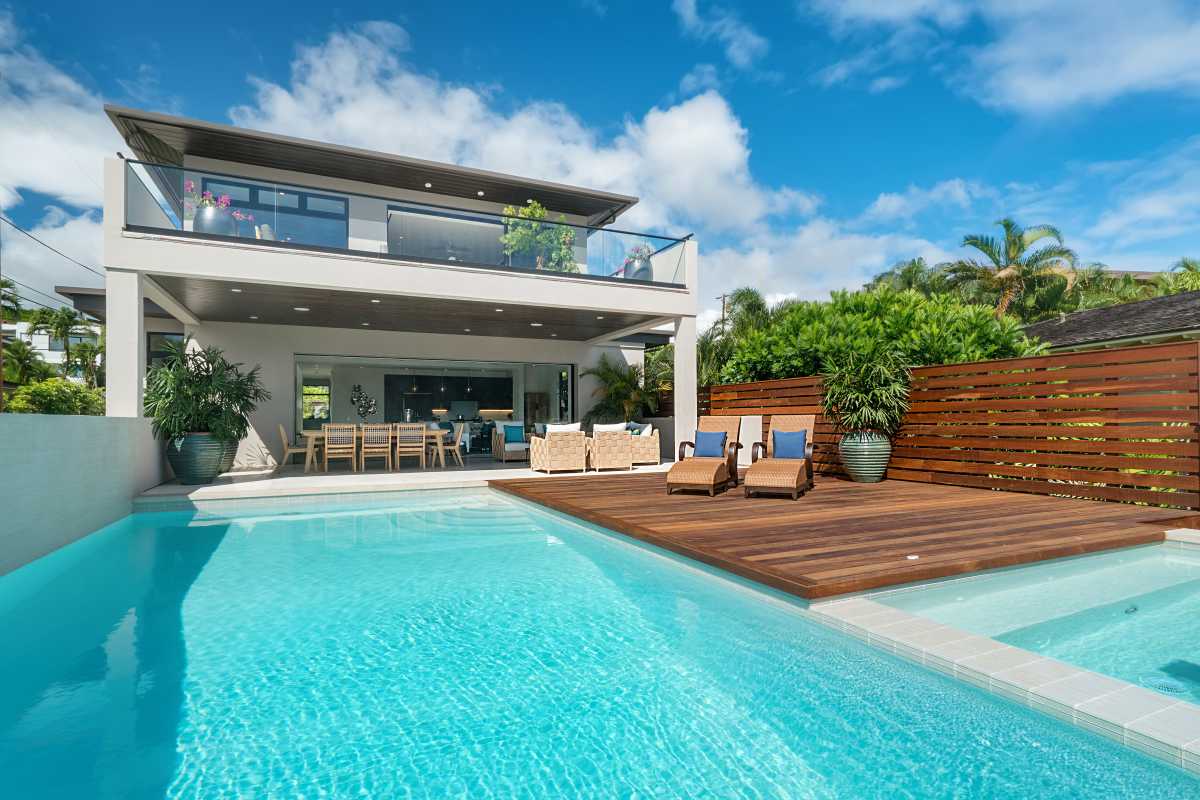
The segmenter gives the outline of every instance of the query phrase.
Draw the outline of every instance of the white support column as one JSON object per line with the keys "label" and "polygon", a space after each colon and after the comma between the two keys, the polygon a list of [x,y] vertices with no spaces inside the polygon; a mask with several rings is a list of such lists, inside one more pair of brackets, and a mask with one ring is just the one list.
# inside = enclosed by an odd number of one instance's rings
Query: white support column
{"label": "white support column", "polygon": [[142,417],[144,385],[146,370],[146,341],[144,323],[143,280],[141,273],[115,270],[106,271],[106,412],[109,417]]}
{"label": "white support column", "polygon": [[696,428],[697,414],[697,358],[696,347],[697,333],[696,318],[692,316],[677,318],[674,345],[674,370],[673,387],[675,443],[692,440]]}

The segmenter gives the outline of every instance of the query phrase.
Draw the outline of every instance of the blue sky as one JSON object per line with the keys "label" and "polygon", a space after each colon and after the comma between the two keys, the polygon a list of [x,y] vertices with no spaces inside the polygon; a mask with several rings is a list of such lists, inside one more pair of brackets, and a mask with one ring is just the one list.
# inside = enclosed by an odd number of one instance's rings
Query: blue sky
{"label": "blue sky", "polygon": [[[1128,2],[1025,0],[802,0],[771,2],[565,0],[555,3],[358,3],[352,8],[259,2],[199,13],[194,5],[42,3],[0,7],[0,204],[8,215],[82,261],[99,265],[99,160],[121,146],[99,108],[106,101],[633,193],[644,199],[624,225],[698,234],[702,250],[702,289],[710,318],[716,295],[742,283],[757,284],[769,294],[822,297],[832,288],[852,287],[896,260],[917,255],[937,260],[954,256],[963,233],[987,231],[1000,216],[1057,224],[1083,259],[1121,268],[1162,268],[1200,248],[1200,5],[1169,0]],[[33,262],[19,253],[4,266],[40,287],[95,278],[75,267]]]}

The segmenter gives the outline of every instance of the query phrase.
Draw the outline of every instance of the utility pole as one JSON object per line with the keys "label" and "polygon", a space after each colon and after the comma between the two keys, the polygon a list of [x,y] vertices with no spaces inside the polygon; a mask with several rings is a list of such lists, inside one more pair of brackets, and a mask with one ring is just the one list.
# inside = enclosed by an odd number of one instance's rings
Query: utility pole
{"label": "utility pole", "polygon": [[724,293],[717,297],[721,302],[721,311],[720,326],[722,331],[724,331],[726,326],[728,300],[730,295],[728,293]]}

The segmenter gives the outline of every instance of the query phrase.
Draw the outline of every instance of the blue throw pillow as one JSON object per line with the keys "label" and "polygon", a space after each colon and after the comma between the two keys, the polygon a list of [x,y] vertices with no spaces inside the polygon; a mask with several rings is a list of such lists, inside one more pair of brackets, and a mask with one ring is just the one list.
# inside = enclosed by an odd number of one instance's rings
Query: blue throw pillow
{"label": "blue throw pillow", "polygon": [[699,457],[712,457],[721,458],[725,456],[726,432],[710,432],[696,431],[694,438],[694,456]]}
{"label": "blue throw pillow", "polygon": [[504,430],[504,443],[523,443],[525,439],[523,426],[519,425],[505,425]]}
{"label": "blue throw pillow", "polygon": [[773,438],[773,457],[781,459],[802,459],[806,458],[807,431],[792,432],[776,431],[772,432]]}

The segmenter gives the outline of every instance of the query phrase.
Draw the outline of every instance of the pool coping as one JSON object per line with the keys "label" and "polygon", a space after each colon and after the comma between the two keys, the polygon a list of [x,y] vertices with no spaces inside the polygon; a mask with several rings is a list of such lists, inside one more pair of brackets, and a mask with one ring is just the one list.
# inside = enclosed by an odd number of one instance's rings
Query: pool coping
{"label": "pool coping", "polygon": [[[1172,698],[1137,685],[879,603],[870,596],[896,593],[895,589],[810,603],[808,610],[811,619],[852,636],[872,646],[1132,748],[1200,776],[1200,705]],[[1200,549],[1200,529],[1167,530],[1163,546],[1187,550]]]}

